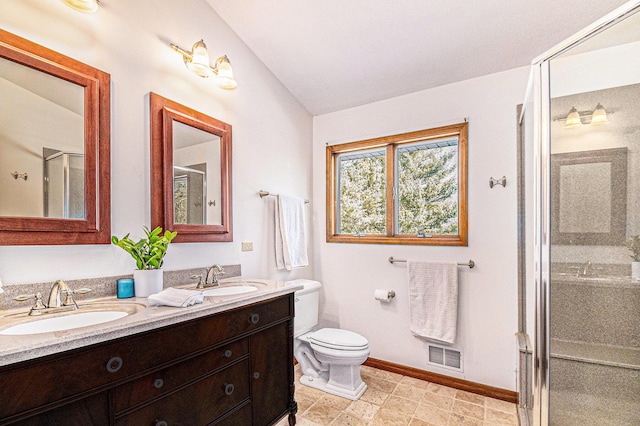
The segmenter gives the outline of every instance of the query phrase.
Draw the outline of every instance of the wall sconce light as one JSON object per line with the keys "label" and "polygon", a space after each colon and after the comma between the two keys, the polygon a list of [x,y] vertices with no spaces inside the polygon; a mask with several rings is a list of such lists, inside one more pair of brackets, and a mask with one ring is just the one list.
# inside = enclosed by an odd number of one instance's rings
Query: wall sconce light
{"label": "wall sconce light", "polygon": [[193,45],[191,53],[173,44],[170,45],[174,50],[182,54],[185,65],[192,72],[201,77],[206,78],[216,75],[216,82],[219,87],[230,90],[236,88],[237,83],[233,76],[233,73],[229,59],[226,55],[219,57],[216,61],[213,67],[211,67],[209,57],[206,46],[202,39]]}
{"label": "wall sconce light", "polygon": [[92,13],[97,11],[99,4],[99,0],[62,0],[63,3],[72,8],[79,11],[87,13]]}
{"label": "wall sconce light", "polygon": [[613,114],[613,111],[607,112],[600,102],[599,102],[593,111],[579,111],[574,107],[572,107],[568,114],[569,115],[557,117],[555,121],[563,121],[565,124],[565,128],[571,128],[580,126],[584,124],[594,124],[594,125],[606,123],[608,122],[608,114]]}
{"label": "wall sconce light", "polygon": [[601,124],[606,123],[608,122],[607,113],[604,107],[599,103],[598,103],[592,115],[591,124]]}
{"label": "wall sconce light", "polygon": [[572,107],[567,116],[565,122],[565,127],[569,128],[574,127],[576,127],[582,125],[581,117],[579,112],[577,111],[575,107]]}

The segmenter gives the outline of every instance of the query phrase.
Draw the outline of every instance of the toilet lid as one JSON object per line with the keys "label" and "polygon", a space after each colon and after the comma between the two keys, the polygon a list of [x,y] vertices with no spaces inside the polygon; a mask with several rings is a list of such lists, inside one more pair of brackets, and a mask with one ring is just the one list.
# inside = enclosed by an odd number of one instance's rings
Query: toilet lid
{"label": "toilet lid", "polygon": [[310,342],[317,344],[317,345],[329,348],[343,350],[361,350],[368,347],[368,340],[357,333],[346,330],[331,328],[325,328],[313,333],[309,338]]}

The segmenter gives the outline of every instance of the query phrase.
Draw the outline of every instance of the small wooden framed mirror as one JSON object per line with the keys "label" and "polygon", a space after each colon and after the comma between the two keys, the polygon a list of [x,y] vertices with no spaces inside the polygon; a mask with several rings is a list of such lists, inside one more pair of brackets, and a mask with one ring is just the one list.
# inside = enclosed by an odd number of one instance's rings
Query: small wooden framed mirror
{"label": "small wooden framed mirror", "polygon": [[151,227],[161,226],[165,229],[179,232],[173,242],[227,242],[233,240],[232,225],[231,178],[231,156],[232,134],[231,125],[156,94],[150,92],[151,158]]}
{"label": "small wooden framed mirror", "polygon": [[0,245],[110,244],[110,77],[107,73],[5,31],[0,30],[0,144]]}

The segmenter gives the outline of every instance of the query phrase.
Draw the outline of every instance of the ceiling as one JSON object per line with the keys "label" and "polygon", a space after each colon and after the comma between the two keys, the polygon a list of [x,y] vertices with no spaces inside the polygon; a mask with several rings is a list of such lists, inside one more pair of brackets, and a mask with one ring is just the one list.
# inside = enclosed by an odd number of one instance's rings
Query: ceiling
{"label": "ceiling", "polygon": [[206,0],[304,107],[311,115],[318,115],[501,71],[529,65],[534,58],[624,3],[624,0],[457,0],[453,1],[411,0]]}

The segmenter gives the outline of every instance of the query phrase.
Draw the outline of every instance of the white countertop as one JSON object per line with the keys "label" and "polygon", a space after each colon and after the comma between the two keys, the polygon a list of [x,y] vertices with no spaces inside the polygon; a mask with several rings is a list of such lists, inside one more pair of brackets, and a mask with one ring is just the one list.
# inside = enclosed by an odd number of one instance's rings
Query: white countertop
{"label": "white countertop", "polygon": [[[111,340],[162,327],[226,311],[235,308],[263,301],[302,289],[302,285],[294,282],[236,278],[233,282],[246,281],[263,284],[255,292],[227,296],[205,297],[203,303],[183,308],[160,306],[147,306],[147,298],[119,299],[112,297],[83,301],[79,306],[90,306],[94,304],[126,305],[137,304],[138,312],[117,320],[96,325],[61,331],[19,336],[0,335],[0,366],[7,365]],[[4,329],[24,320],[28,309],[23,309],[5,312],[5,316],[0,316],[0,330]],[[31,317],[28,319],[36,321],[47,317]],[[195,288],[193,284],[179,288]]]}

